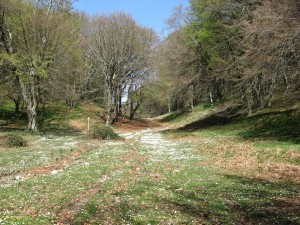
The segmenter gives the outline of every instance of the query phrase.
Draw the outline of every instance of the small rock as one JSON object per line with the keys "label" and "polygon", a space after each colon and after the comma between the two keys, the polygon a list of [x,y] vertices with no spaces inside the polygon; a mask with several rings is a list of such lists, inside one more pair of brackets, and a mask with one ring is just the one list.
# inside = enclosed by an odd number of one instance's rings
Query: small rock
{"label": "small rock", "polygon": [[58,173],[60,171],[56,170],[54,170],[50,172],[53,176],[54,175]]}

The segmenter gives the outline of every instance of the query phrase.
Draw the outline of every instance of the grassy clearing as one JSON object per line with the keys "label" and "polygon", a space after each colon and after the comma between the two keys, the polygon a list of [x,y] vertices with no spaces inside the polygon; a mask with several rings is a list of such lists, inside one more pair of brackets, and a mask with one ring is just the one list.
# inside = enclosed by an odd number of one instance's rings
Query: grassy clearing
{"label": "grassy clearing", "polygon": [[[262,178],[279,180],[286,179],[290,179],[300,181],[299,173],[300,171],[299,165],[300,161],[300,146],[299,142],[300,132],[300,112],[297,106],[287,110],[278,110],[280,109],[267,110],[246,118],[239,118],[227,121],[225,125],[212,124],[212,118],[217,118],[221,119],[213,114],[209,114],[196,120],[188,123],[178,129],[171,132],[166,132],[170,138],[177,139],[182,139],[194,143],[200,142],[197,148],[202,149],[202,154],[212,157],[205,164],[222,168],[234,173],[237,171],[242,174]],[[173,121],[177,125],[177,122]]]}
{"label": "grassy clearing", "polygon": [[[65,224],[164,224],[168,223],[179,224],[232,224],[240,222],[248,224],[296,224],[300,222],[297,199],[299,195],[298,185],[291,182],[274,182],[223,172],[202,164],[210,159],[203,157],[203,148],[197,149],[195,143],[187,143],[168,141],[162,139],[158,143],[159,135],[155,140],[150,130],[141,134],[132,140],[113,142],[100,142],[86,143],[87,151],[79,156],[70,166],[56,174],[49,174],[17,183],[10,187],[1,188],[0,197],[1,218],[3,224],[54,224],[58,222]],[[203,146],[212,144],[202,142]],[[134,132],[128,135],[136,136]]]}
{"label": "grassy clearing", "polygon": [[[0,224],[170,224],[300,224],[299,157],[300,145],[291,139],[281,140],[271,137],[255,139],[251,138],[245,139],[241,133],[252,127],[254,121],[248,118],[229,123],[225,126],[214,126],[203,129],[165,131],[163,135],[152,130],[151,124],[147,124],[151,129],[138,124],[144,131],[132,129],[121,136],[125,139],[113,141],[100,141],[83,138],[84,132],[71,132],[70,135],[60,136],[47,133],[43,135],[29,135],[21,131],[9,131],[22,135],[28,142],[30,146],[8,150],[0,149],[0,176],[33,173],[25,179],[16,179],[11,181],[10,185],[0,185]],[[58,121],[66,123],[80,131],[85,129],[85,117],[90,116],[94,121],[99,117],[92,109],[86,108],[76,111],[67,119],[60,117],[60,113],[53,114],[50,123]],[[208,112],[205,108],[205,112],[194,112],[194,119],[183,116],[176,121],[171,120],[176,127],[182,126],[187,122],[192,123],[197,116],[205,116]],[[41,169],[41,174],[35,171]],[[121,127],[123,131],[127,127]]]}
{"label": "grassy clearing", "polygon": [[[24,181],[19,182],[8,188],[3,188],[0,194],[0,207],[2,210],[2,217],[7,219],[7,224],[10,224],[9,218],[19,218],[19,221],[22,225],[23,219],[27,220],[31,217],[30,224],[39,224],[39,221],[46,216],[48,217],[48,224],[52,224],[50,222],[58,219],[62,210],[68,207],[72,200],[77,198],[77,196],[91,188],[98,178],[106,174],[107,170],[115,166],[119,163],[119,159],[123,157],[121,153],[120,157],[110,155],[112,150],[110,146],[100,149],[90,146],[87,152],[78,156],[74,162],[65,169],[53,174],[49,174]],[[126,153],[126,150],[121,149],[122,152]]]}
{"label": "grassy clearing", "polygon": [[231,224],[242,222],[249,224],[291,224],[300,222],[297,208],[297,197],[299,193],[296,184],[288,183],[277,183],[226,174],[207,167],[199,166],[199,160],[192,160],[184,159],[174,160],[166,159],[159,162],[154,162],[149,158],[145,158],[145,153],[149,150],[139,148],[140,152],[132,152],[132,163],[112,180],[103,185],[99,193],[89,199],[88,203],[77,216],[75,224],[99,224],[99,220],[104,224],[165,224],[169,223],[178,224]]}

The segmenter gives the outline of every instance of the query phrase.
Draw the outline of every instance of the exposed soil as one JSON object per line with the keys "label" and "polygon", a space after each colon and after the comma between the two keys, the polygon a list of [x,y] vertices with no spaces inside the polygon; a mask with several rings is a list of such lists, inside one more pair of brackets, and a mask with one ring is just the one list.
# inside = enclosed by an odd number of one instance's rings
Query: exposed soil
{"label": "exposed soil", "polygon": [[163,123],[157,120],[152,119],[148,119],[132,120],[124,119],[123,122],[119,122],[115,123],[115,126],[119,132],[123,133],[129,131],[136,131],[145,129],[150,128],[155,130],[160,129],[162,129],[167,127],[170,125],[167,123]]}

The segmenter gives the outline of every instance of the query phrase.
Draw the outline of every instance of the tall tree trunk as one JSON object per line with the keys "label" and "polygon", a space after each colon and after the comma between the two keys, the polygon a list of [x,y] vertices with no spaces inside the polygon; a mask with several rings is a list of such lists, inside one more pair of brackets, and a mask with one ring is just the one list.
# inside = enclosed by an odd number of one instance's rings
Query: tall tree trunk
{"label": "tall tree trunk", "polygon": [[171,113],[171,97],[169,97],[168,100],[168,113]]}
{"label": "tall tree trunk", "polygon": [[139,103],[136,103],[136,106],[134,103],[136,102],[131,102],[130,105],[130,114],[129,119],[132,120],[133,120],[136,112],[140,105]]}
{"label": "tall tree trunk", "polygon": [[212,106],[213,106],[214,103],[213,98],[212,92],[210,90],[209,94],[211,107]]}
{"label": "tall tree trunk", "polygon": [[193,85],[190,85],[189,90],[189,99],[191,111],[193,111],[194,107],[194,90]]}
{"label": "tall tree trunk", "polygon": [[30,73],[31,81],[29,84],[30,92],[28,89],[26,85],[22,80],[23,79],[19,79],[19,83],[21,88],[21,92],[24,100],[27,112],[28,122],[28,131],[33,132],[34,132],[38,131],[37,120],[37,110],[36,112],[37,106],[37,98],[35,89],[34,74],[34,70],[32,69]]}
{"label": "tall tree trunk", "polygon": [[14,101],[15,105],[15,114],[18,115],[20,114],[20,108],[21,100],[21,96],[20,95],[15,99],[11,99]]}
{"label": "tall tree trunk", "polygon": [[122,96],[121,87],[119,86],[115,88],[114,97],[114,108],[115,116],[114,121],[115,123],[122,114],[121,109],[121,100]]}
{"label": "tall tree trunk", "polygon": [[[29,77],[30,76],[32,80],[31,86],[31,90],[34,93],[30,93],[30,97],[26,86],[23,82],[19,76],[16,76],[16,80],[17,80],[20,86],[22,95],[26,106],[28,119],[28,130],[31,132],[36,132],[37,130],[37,115],[36,111],[37,103],[36,94],[34,90],[35,89],[34,82],[34,69],[32,68],[29,73]],[[1,35],[1,40],[4,42],[5,48],[8,54],[12,55],[13,53],[12,40],[12,36],[8,29],[5,27],[4,20],[5,11],[3,9],[2,12],[2,16],[0,25]],[[18,106],[16,104],[16,111]]]}
{"label": "tall tree trunk", "polygon": [[107,83],[106,94],[107,99],[106,100],[106,126],[110,126],[111,122],[111,116],[113,107],[112,103],[113,105],[112,97],[113,99],[113,88],[111,83],[109,79],[107,79],[106,82]]}
{"label": "tall tree trunk", "polygon": [[122,111],[122,96],[123,94],[122,87],[120,84],[119,89],[118,104],[118,116],[122,116],[123,112]]}
{"label": "tall tree trunk", "polygon": [[31,108],[27,107],[28,123],[28,129],[30,132],[34,132],[38,131],[37,128],[37,115],[36,110],[35,108]]}

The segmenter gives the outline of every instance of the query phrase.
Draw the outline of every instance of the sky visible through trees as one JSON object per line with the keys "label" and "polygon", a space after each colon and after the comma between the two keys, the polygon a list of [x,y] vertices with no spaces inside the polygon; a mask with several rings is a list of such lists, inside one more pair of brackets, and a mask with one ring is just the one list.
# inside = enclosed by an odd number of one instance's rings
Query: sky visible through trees
{"label": "sky visible through trees", "polygon": [[300,0],[294,0],[127,0],[94,0],[0,0],[0,224],[284,224],[300,224],[299,178],[300,170]]}
{"label": "sky visible through trees", "polygon": [[108,14],[118,12],[122,12],[129,13],[136,21],[140,25],[148,27],[154,29],[159,35],[164,36],[169,32],[165,29],[166,27],[165,21],[171,16],[175,7],[182,4],[186,8],[189,4],[189,0],[166,0],[162,1],[158,0],[112,0],[114,1],[108,0],[101,1],[93,0],[80,0],[74,3],[74,8],[78,10],[87,12],[89,15],[104,14]]}
{"label": "sky visible through trees", "polygon": [[[192,110],[195,105],[202,103],[211,105],[228,103],[228,113],[231,117],[236,114],[252,114],[271,106],[274,102],[285,101],[277,96],[289,98],[296,96],[299,91],[299,4],[297,0],[282,1],[276,0],[249,0],[245,1],[221,0],[192,0],[186,5],[179,5],[173,9],[173,14],[165,21],[168,32],[164,39],[158,31],[160,26],[155,20],[163,20],[166,15],[176,2],[166,1],[160,4],[156,1],[140,1],[125,5],[117,1],[109,4],[105,1],[92,9],[93,2],[85,2],[87,8],[83,7],[83,2],[37,0],[38,1],[4,0],[0,4],[1,16],[1,62],[2,95],[10,99],[15,103],[17,112],[22,101],[25,105],[28,119],[28,130],[34,132],[38,130],[38,114],[44,115],[46,103],[63,100],[72,108],[82,101],[100,103],[106,110],[105,117],[107,126],[127,116],[133,119],[135,115],[157,115],[178,110]],[[142,8],[148,6],[153,16],[145,20],[140,16],[137,22],[134,17],[147,12]],[[119,7],[123,8],[123,12],[110,12]],[[153,27],[147,26],[147,21],[155,21]],[[94,14],[92,10],[98,10],[99,14]],[[125,11],[132,11],[133,16]],[[78,9],[86,9],[87,13]],[[161,9],[155,11],[156,6]]]}

